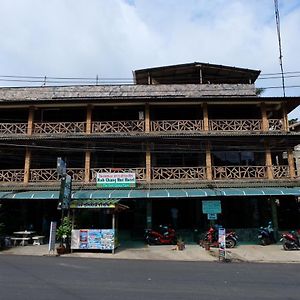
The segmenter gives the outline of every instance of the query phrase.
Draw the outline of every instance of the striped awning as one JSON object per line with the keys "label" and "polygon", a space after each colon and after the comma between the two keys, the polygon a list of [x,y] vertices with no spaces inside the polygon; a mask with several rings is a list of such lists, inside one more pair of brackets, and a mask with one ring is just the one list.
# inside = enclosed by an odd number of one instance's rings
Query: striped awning
{"label": "striped awning", "polygon": [[[263,187],[259,188],[211,188],[175,189],[130,189],[104,190],[89,190],[73,191],[72,196],[72,200],[80,200],[84,199],[88,200],[99,199],[127,199],[150,198],[184,198],[207,197],[251,196],[281,196],[283,195],[300,196],[300,187]],[[59,191],[28,191],[24,192],[0,192],[0,198],[5,199],[35,199],[39,200],[48,199],[58,200],[59,196]]]}

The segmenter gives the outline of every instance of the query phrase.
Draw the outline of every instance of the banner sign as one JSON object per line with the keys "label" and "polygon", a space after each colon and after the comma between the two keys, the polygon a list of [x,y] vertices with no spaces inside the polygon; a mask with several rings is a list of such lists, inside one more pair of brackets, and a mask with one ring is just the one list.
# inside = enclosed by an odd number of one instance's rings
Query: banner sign
{"label": "banner sign", "polygon": [[57,222],[52,221],[50,226],[50,230],[49,245],[49,249],[48,247],[49,252],[51,251],[55,251],[56,234]]}
{"label": "banner sign", "polygon": [[136,174],[134,173],[97,173],[96,177],[96,181],[97,187],[104,188],[127,187],[135,187],[136,185]]}
{"label": "banner sign", "polygon": [[220,214],[221,212],[221,202],[220,200],[217,200],[213,201],[202,201],[202,209],[204,214]]}
{"label": "banner sign", "polygon": [[226,230],[223,228],[219,228],[218,233],[219,238],[218,236],[219,247],[219,259],[226,259]]}
{"label": "banner sign", "polygon": [[71,200],[72,184],[72,177],[69,175],[65,175],[61,180],[61,185],[59,199],[61,203],[61,209],[69,209],[70,204]]}
{"label": "banner sign", "polygon": [[217,214],[207,214],[208,220],[217,220]]}

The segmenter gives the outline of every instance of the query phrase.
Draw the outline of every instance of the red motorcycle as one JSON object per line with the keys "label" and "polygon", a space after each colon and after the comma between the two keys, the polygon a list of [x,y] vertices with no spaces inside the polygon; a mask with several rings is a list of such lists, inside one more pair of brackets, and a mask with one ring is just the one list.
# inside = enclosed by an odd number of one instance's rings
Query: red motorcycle
{"label": "red motorcycle", "polygon": [[[200,246],[205,247],[203,246],[207,243],[209,243],[209,245],[213,247],[217,247],[219,246],[218,237],[218,229],[214,227],[210,227],[209,229],[204,236],[204,238],[200,240]],[[225,242],[226,240],[226,247],[229,248],[233,248],[237,245],[238,237],[235,232],[231,231],[230,231],[226,233]]]}
{"label": "red motorcycle", "polygon": [[148,245],[176,245],[177,241],[176,233],[174,229],[169,226],[165,225],[166,226],[160,225],[158,229],[159,230],[147,229],[145,231],[145,237],[144,235],[145,240]]}
{"label": "red motorcycle", "polygon": [[299,238],[300,230],[298,230],[298,234],[294,231],[289,232],[287,233],[283,233],[280,240],[282,243],[284,250],[300,250],[300,242]]}

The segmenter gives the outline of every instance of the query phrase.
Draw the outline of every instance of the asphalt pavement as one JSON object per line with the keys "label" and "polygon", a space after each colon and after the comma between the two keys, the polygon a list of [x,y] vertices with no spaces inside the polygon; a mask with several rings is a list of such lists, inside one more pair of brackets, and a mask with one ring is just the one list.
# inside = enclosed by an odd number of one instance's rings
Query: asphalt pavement
{"label": "asphalt pavement", "polygon": [[42,300],[65,299],[63,300],[90,299],[112,300],[117,299],[127,300],[140,299],[146,300],[161,299],[184,300],[197,299],[232,300],[239,299],[248,300],[252,299],[273,300],[285,299],[294,300],[299,299],[300,287],[300,264],[278,264],[236,263],[171,261],[115,259],[86,259],[70,257],[57,257],[9,255],[0,255],[0,299],[11,300],[30,300],[35,299]]}
{"label": "asphalt pavement", "polygon": [[[211,262],[219,260],[217,248],[212,248],[208,251],[196,244],[187,244],[185,250],[181,251],[176,250],[176,247],[171,245],[157,246],[148,246],[141,242],[135,242],[122,245],[116,250],[115,254],[109,253],[86,251],[76,251],[72,253],[64,255],[64,257],[77,257],[111,259],[152,260],[187,261],[200,261]],[[300,263],[300,251],[285,251],[280,244],[264,246],[251,244],[239,244],[236,248],[227,250],[226,254],[228,261],[237,262],[249,262],[272,263]],[[12,247],[6,250],[0,251],[0,255],[20,255],[43,256],[49,256],[48,245],[29,245],[25,246]]]}

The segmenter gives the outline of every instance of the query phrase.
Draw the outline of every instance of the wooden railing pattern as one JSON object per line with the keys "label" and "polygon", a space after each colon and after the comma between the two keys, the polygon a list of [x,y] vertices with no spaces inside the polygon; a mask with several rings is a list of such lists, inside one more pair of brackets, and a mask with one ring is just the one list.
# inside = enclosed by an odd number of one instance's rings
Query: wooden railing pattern
{"label": "wooden railing pattern", "polygon": [[213,175],[213,179],[252,179],[250,178],[257,179],[266,179],[267,175],[266,170],[266,166],[214,166],[213,168],[212,166]]}
{"label": "wooden railing pattern", "polygon": [[273,174],[273,178],[276,179],[285,178],[289,178],[290,176],[289,170],[289,166],[287,165],[281,165],[279,166],[272,166]]}
{"label": "wooden railing pattern", "polygon": [[136,175],[136,180],[137,180],[141,181],[146,180],[146,168],[92,168],[91,171],[91,180],[92,182],[96,182],[96,174],[99,173],[135,173]]}
{"label": "wooden railing pattern", "polygon": [[283,121],[284,120],[278,119],[268,119],[269,127],[269,131],[282,131],[284,130]]}
{"label": "wooden railing pattern", "polygon": [[203,120],[160,120],[156,121],[151,121],[150,130],[154,132],[162,132],[177,131],[175,132],[182,131],[203,131]]}
{"label": "wooden railing pattern", "polygon": [[206,177],[205,167],[165,167],[163,168],[159,167],[155,167],[153,168],[152,169],[152,179],[155,180],[193,180],[205,179]]}
{"label": "wooden railing pattern", "polygon": [[209,120],[209,130],[212,131],[260,131],[262,127],[262,121],[258,119],[246,119],[242,120],[234,119],[212,119],[214,120]]}
{"label": "wooden railing pattern", "polygon": [[0,123],[0,135],[7,135],[14,134],[12,135],[19,134],[27,134],[28,127],[28,123]]}
{"label": "wooden railing pattern", "polygon": [[126,121],[110,121],[92,122],[92,133],[115,133],[134,132],[143,132],[145,129],[145,122],[142,120],[130,120]]}
{"label": "wooden railing pattern", "polygon": [[54,122],[48,123],[44,122],[46,123],[34,123],[33,135],[34,134],[54,134],[81,133],[85,133],[85,122]]}
{"label": "wooden railing pattern", "polygon": [[[30,172],[30,177],[29,181],[32,182],[39,182],[43,181],[50,182],[57,181],[59,180],[59,176],[57,172],[57,169],[52,168],[50,169],[31,169]],[[72,180],[75,181],[84,181],[85,172],[85,168],[68,168],[67,173],[68,175],[72,176]]]}
{"label": "wooden railing pattern", "polygon": [[24,178],[24,169],[12,169],[8,170],[0,170],[0,182],[23,182]]}

